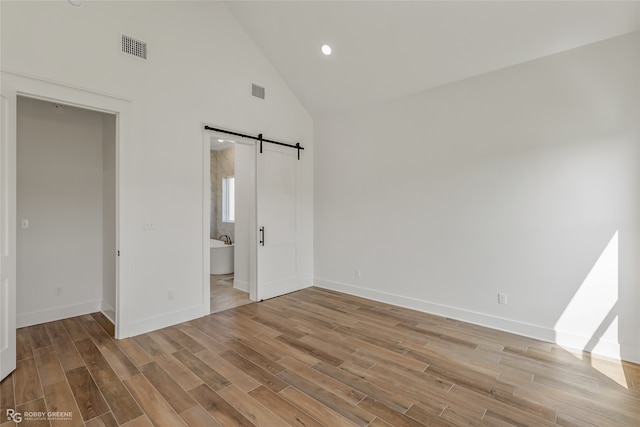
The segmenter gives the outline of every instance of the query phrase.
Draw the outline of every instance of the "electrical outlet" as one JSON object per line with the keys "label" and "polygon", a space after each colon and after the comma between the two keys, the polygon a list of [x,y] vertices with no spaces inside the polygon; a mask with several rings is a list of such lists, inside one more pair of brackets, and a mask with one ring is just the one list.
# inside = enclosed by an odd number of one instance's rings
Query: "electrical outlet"
{"label": "electrical outlet", "polygon": [[169,300],[173,300],[174,298],[174,292],[171,290],[169,290],[168,293],[168,298]]}
{"label": "electrical outlet", "polygon": [[507,303],[507,294],[505,293],[498,293],[498,303],[501,304],[506,305]]}
{"label": "electrical outlet", "polygon": [[54,295],[57,296],[63,295],[63,287],[56,287],[54,291]]}
{"label": "electrical outlet", "polygon": [[152,221],[147,219],[147,220],[144,221],[144,230],[152,230],[154,229],[154,225]]}
{"label": "electrical outlet", "polygon": [[29,219],[22,219],[21,222],[21,228],[24,229],[28,229],[29,227]]}
{"label": "electrical outlet", "polygon": [[361,278],[361,270],[359,269],[355,269],[354,272],[355,277],[359,279]]}

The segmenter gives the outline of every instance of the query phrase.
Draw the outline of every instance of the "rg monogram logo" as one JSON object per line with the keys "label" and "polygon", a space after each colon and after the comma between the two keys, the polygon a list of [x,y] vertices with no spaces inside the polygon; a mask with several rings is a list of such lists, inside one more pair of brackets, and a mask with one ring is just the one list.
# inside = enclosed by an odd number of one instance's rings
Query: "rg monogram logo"
{"label": "rg monogram logo", "polygon": [[7,420],[13,421],[16,423],[21,423],[22,419],[22,414],[18,412],[13,409],[7,409],[6,412]]}

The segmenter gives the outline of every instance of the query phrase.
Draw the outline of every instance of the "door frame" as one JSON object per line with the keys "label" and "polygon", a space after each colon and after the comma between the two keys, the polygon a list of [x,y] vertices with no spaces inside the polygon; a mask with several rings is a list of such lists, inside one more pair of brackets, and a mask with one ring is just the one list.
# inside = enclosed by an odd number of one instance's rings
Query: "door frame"
{"label": "door frame", "polygon": [[[13,72],[1,71],[2,94],[8,97],[10,123],[9,124],[9,157],[7,161],[10,167],[15,172],[17,165],[16,151],[17,143],[16,127],[17,113],[17,97],[21,96],[115,115],[116,120],[115,163],[116,249],[119,255],[121,248],[121,216],[123,208],[121,201],[122,197],[121,161],[123,157],[123,150],[126,146],[131,112],[131,101],[120,97],[21,74]],[[116,266],[115,335],[116,339],[127,335],[126,328],[127,323],[125,290],[122,285],[125,281],[123,274],[122,261],[120,256],[116,256]],[[8,210],[9,222],[14,232],[17,224],[16,182],[14,177],[8,188],[9,202]],[[9,244],[8,250],[12,255],[13,283],[9,284],[15,295],[16,287],[15,273],[17,260],[16,255],[16,243],[15,232]],[[14,299],[13,316],[16,316]]]}
{"label": "door frame", "polygon": [[[248,234],[250,266],[249,279],[250,301],[260,301],[265,298],[270,298],[308,287],[312,285],[312,278],[301,277],[300,260],[303,255],[300,244],[304,243],[308,251],[310,240],[303,241],[302,228],[303,207],[308,206],[301,200],[300,184],[301,176],[299,164],[296,162],[295,179],[295,192],[296,196],[295,207],[295,220],[296,226],[295,237],[296,245],[295,249],[296,265],[295,277],[287,281],[294,286],[284,287],[274,294],[264,293],[266,284],[262,283],[259,271],[259,245],[261,241],[258,221],[260,212],[262,208],[259,203],[259,196],[261,192],[259,183],[260,177],[259,159],[263,152],[263,144],[258,142],[260,136],[255,137],[242,131],[237,131],[224,126],[207,123],[203,123],[203,225],[203,238],[204,274],[206,278],[204,293],[210,297],[209,274],[209,244],[210,226],[209,222],[210,214],[210,204],[205,202],[210,199],[210,138],[215,137],[252,147],[253,154],[251,170],[252,174],[251,178],[253,191],[251,203],[250,221]],[[275,144],[285,145],[295,149],[295,145],[282,144],[274,141],[264,140],[268,143],[275,142]],[[301,161],[298,150],[297,162]],[[279,284],[286,283],[280,279]],[[260,135],[256,131],[254,135]]]}
{"label": "door frame", "polygon": [[203,297],[209,312],[210,310],[210,245],[209,238],[211,231],[210,227],[211,205],[207,202],[210,198],[211,189],[210,174],[210,137],[233,140],[237,144],[253,147],[253,164],[251,165],[253,177],[251,184],[253,191],[253,196],[251,202],[253,206],[252,212],[248,215],[249,221],[247,225],[249,230],[248,242],[249,248],[249,298],[252,302],[257,300],[257,238],[255,233],[257,220],[257,199],[255,174],[257,165],[257,157],[256,152],[258,144],[253,140],[237,136],[230,137],[229,135],[221,134],[205,129],[206,126],[223,129],[228,128],[208,122],[203,122],[203,180],[202,184],[203,194],[203,224]]}

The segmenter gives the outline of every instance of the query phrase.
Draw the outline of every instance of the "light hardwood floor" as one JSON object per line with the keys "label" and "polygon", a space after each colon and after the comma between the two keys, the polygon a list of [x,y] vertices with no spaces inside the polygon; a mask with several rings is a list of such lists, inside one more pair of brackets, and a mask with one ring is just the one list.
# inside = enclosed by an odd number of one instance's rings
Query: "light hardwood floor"
{"label": "light hardwood floor", "polygon": [[[72,419],[56,425],[71,426],[280,426],[420,426],[470,425],[521,426],[639,426],[640,422],[640,365],[595,359],[586,354],[572,354],[558,346],[473,325],[321,289],[311,288],[289,295],[220,312],[196,320],[132,338],[113,340],[109,335],[108,324],[99,314],[82,316],[18,330],[18,369],[0,385],[1,427],[10,426],[4,415],[7,408],[25,411],[73,411]],[[50,425],[47,421],[22,425]]]}
{"label": "light hardwood floor", "polygon": [[233,288],[233,282],[234,274],[227,275],[210,275],[210,312],[215,313],[250,303],[249,294],[245,292]]}

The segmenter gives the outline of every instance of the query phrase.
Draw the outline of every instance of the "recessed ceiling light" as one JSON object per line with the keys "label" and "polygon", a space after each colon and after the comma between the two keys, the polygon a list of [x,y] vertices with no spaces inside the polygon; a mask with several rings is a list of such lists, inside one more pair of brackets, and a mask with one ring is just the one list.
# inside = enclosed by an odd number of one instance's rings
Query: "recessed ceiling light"
{"label": "recessed ceiling light", "polygon": [[328,56],[329,55],[332,53],[332,49],[329,45],[325,44],[323,46],[322,44],[321,50],[323,54]]}
{"label": "recessed ceiling light", "polygon": [[75,7],[79,7],[82,6],[82,0],[68,0],[68,1],[71,5]]}
{"label": "recessed ceiling light", "polygon": [[222,139],[218,139],[217,141],[222,143],[223,142],[225,141]]}

